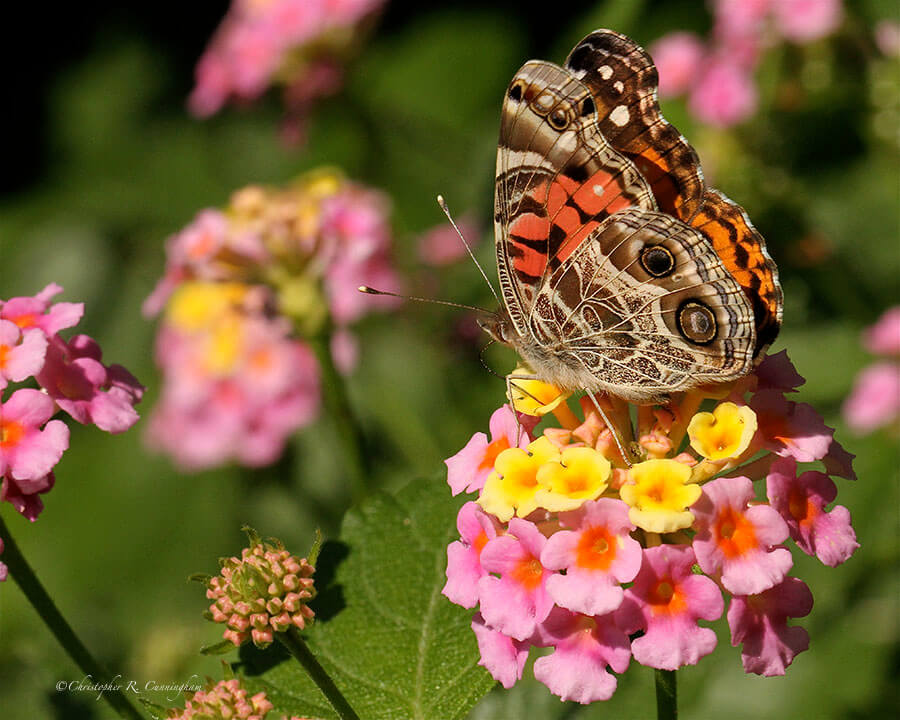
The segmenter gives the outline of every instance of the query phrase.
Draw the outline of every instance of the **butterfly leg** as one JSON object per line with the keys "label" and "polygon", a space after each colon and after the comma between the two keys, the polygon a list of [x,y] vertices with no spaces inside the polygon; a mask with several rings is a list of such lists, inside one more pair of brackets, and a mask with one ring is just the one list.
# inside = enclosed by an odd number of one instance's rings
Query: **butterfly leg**
{"label": "butterfly leg", "polygon": [[599,403],[593,393],[589,390],[585,388],[585,392],[607,426],[609,428],[618,449],[624,461],[629,467],[633,467],[632,457],[632,453],[626,449],[625,445],[622,441],[622,436],[619,428],[610,419]]}
{"label": "butterfly leg", "polygon": [[[523,380],[538,380],[539,378],[534,375],[505,375],[507,395],[507,399],[515,417],[516,425],[516,437],[521,437],[521,427],[519,421],[519,414],[515,407],[512,391],[513,387],[512,381],[516,379]],[[521,393],[530,397],[540,404],[540,401],[530,393],[523,388],[516,386],[516,389]]]}

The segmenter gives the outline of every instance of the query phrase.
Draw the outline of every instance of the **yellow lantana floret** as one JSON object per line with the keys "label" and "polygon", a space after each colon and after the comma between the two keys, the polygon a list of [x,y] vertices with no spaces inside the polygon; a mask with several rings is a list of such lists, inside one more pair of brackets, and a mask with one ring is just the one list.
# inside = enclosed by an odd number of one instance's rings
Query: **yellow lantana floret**
{"label": "yellow lantana floret", "polygon": [[598,498],[606,488],[611,471],[611,463],[601,453],[591,447],[571,447],[563,449],[559,459],[547,462],[540,467],[537,473],[537,481],[540,486],[535,498],[539,506],[554,512],[562,512],[576,509],[587,501]]}
{"label": "yellow lantana floret", "polygon": [[509,521],[513,515],[525,517],[539,507],[535,497],[540,487],[537,478],[538,471],[546,462],[560,458],[559,450],[546,438],[542,436],[528,445],[527,451],[520,448],[510,448],[503,451],[496,458],[493,471],[488,477],[477,501],[484,511],[493,515],[503,522]]}
{"label": "yellow lantana floret", "polygon": [[716,406],[712,413],[702,412],[695,414],[688,425],[688,431],[691,447],[702,456],[713,461],[738,457],[748,448],[757,428],[757,419],[753,410],[747,406],[740,406],[731,402],[724,402]]}
{"label": "yellow lantana floret", "polygon": [[188,282],[181,285],[173,294],[168,304],[166,315],[168,322],[178,329],[187,332],[205,331],[224,317],[234,312],[245,300],[249,287],[241,283]]}
{"label": "yellow lantana floret", "polygon": [[691,476],[691,467],[672,459],[652,459],[632,466],[629,472],[629,479],[620,489],[620,498],[630,506],[629,518],[634,524],[648,532],[667,533],[690,527],[694,520],[693,514],[686,509],[700,498],[702,491],[698,484],[687,484]]}
{"label": "yellow lantana floret", "polygon": [[553,411],[572,394],[565,392],[553,385],[539,380],[522,379],[518,376],[530,374],[530,369],[519,366],[515,369],[510,377],[510,385],[513,405],[517,411],[534,416],[542,416]]}

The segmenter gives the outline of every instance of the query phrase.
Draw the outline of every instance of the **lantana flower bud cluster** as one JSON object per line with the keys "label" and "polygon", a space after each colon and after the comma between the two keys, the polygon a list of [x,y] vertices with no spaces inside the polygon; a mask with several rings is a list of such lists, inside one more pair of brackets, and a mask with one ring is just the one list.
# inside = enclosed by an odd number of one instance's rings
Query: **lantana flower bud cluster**
{"label": "lantana flower bud cluster", "polygon": [[288,552],[280,543],[264,542],[250,533],[250,547],[242,549],[241,556],[222,559],[220,575],[207,579],[207,598],[213,601],[209,608],[208,619],[227,625],[223,637],[238,647],[249,640],[262,649],[272,643],[276,632],[283,632],[292,627],[302,630],[312,621],[315,612],[306,605],[314,596],[313,566],[304,558],[300,559]]}
{"label": "lantana flower bud cluster", "polygon": [[65,422],[54,417],[61,411],[82,424],[93,425],[109,433],[123,433],[138,421],[134,406],[142,399],[144,388],[122,365],[104,365],[100,346],[88,335],[78,334],[66,339],[59,332],[75,327],[83,316],[84,304],[52,301],[63,289],[52,283],[34,296],[18,297],[0,301],[0,499],[9,502],[24,516],[33,521],[44,508],[40,495],[53,488],[55,480],[53,471],[69,444],[69,429]]}
{"label": "lantana flower bud cluster", "polygon": [[248,466],[269,465],[279,457],[290,434],[315,419],[319,406],[319,365],[305,338],[315,337],[332,328],[331,353],[338,368],[349,373],[355,362],[355,341],[347,326],[373,307],[391,306],[393,298],[363,298],[356,287],[366,283],[390,290],[400,285],[389,261],[390,237],[387,202],[381,194],[349,182],[333,171],[320,171],[303,176],[285,189],[250,186],[235,193],[225,210],[205,209],[185,228],[168,240],[166,272],[144,304],[145,316],[164,311],[156,345],[156,360],[163,373],[163,388],[148,429],[151,445],[171,455],[184,469],[204,469],[232,461]]}
{"label": "lantana flower bud cluster", "polygon": [[[589,397],[582,398],[583,421],[572,411],[564,394],[538,381],[512,379],[516,411],[504,405],[491,416],[490,436],[477,432],[461,451],[446,461],[451,491],[478,494],[461,508],[457,521],[460,539],[448,547],[447,581],[442,593],[456,604],[477,610],[472,623],[484,667],[507,689],[520,679],[531,647],[554,648],[534,661],[534,676],[562,699],[586,703],[610,698],[632,658],[642,665],[667,671],[694,664],[714,650],[718,638],[702,621],[714,621],[726,613],[732,644],[740,647],[745,672],[780,676],[810,641],[804,628],[789,626],[787,620],[809,614],[813,596],[803,581],[789,575],[794,563],[788,542],[832,568],[848,559],[858,546],[846,507],[830,506],[837,494],[831,475],[855,480],[849,455],[811,406],[786,399],[803,381],[783,352],[766,358],[752,375],[729,386],[679,393],[666,405],[630,407],[623,401],[600,397],[602,415]],[[535,433],[536,416],[553,413],[561,425]],[[798,471],[798,463],[820,462],[823,470]]]}
{"label": "lantana flower bud cluster", "polygon": [[298,141],[302,138],[304,120],[311,104],[319,97],[335,93],[342,86],[344,61],[362,37],[366,20],[379,10],[385,0],[234,0],[195,69],[196,83],[189,99],[190,110],[196,115],[204,117],[214,114],[229,100],[250,101],[260,96],[271,85],[281,87],[288,115],[285,129],[290,140]]}
{"label": "lantana flower bud cluster", "polygon": [[[263,691],[251,696],[241,685],[240,680],[235,677],[214,683],[210,679],[205,689],[193,693],[186,702],[185,709],[170,709],[166,716],[171,720],[265,720],[274,706]],[[304,720],[298,717],[282,715],[280,720]]]}

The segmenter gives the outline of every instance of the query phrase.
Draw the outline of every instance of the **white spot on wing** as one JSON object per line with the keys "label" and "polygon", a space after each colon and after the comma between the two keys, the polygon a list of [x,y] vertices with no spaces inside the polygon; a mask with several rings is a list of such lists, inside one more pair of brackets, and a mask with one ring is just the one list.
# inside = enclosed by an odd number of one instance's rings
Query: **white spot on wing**
{"label": "white spot on wing", "polygon": [[608,80],[613,75],[613,71],[611,67],[607,65],[603,65],[598,68],[598,72],[603,80]]}
{"label": "white spot on wing", "polygon": [[594,194],[599,197],[600,196],[602,196],[605,191],[604,187],[603,186],[599,184],[595,184],[592,189]]}
{"label": "white spot on wing", "polygon": [[619,93],[623,92],[624,88],[624,85],[622,81],[616,81],[613,85],[614,89]]}
{"label": "white spot on wing", "polygon": [[628,123],[630,118],[630,114],[626,106],[620,105],[613,109],[609,116],[610,121],[618,127],[622,127]]}

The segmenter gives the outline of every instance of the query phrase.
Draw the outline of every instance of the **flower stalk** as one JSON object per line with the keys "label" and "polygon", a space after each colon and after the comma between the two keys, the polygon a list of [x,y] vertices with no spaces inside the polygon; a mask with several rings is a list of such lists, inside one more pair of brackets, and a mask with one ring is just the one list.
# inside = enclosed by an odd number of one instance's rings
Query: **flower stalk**
{"label": "flower stalk", "polygon": [[295,628],[290,628],[285,632],[277,633],[276,637],[300,664],[327,699],[342,720],[360,720],[358,716],[325,670],[317,660],[299,633]]}
{"label": "flower stalk", "polygon": [[350,480],[351,493],[354,501],[358,502],[365,496],[370,470],[365,449],[363,430],[350,404],[344,379],[336,369],[330,348],[330,333],[322,333],[311,339],[310,343],[314,351],[320,366],[322,394],[327,416],[331,419],[337,440],[341,447],[345,468]]}
{"label": "flower stalk", "polygon": [[118,715],[129,720],[143,720],[144,717],[121,690],[117,689],[115,678],[109,674],[92,655],[63,616],[19,549],[2,518],[0,516],[0,535],[3,539],[4,545],[3,559],[13,577],[25,596],[63,648],[83,673],[98,684],[108,685],[109,689],[103,692],[102,696]]}
{"label": "flower stalk", "polygon": [[672,670],[665,670],[655,669],[655,682],[657,706],[657,720],[676,720],[678,716],[677,709],[677,680],[676,671]]}

